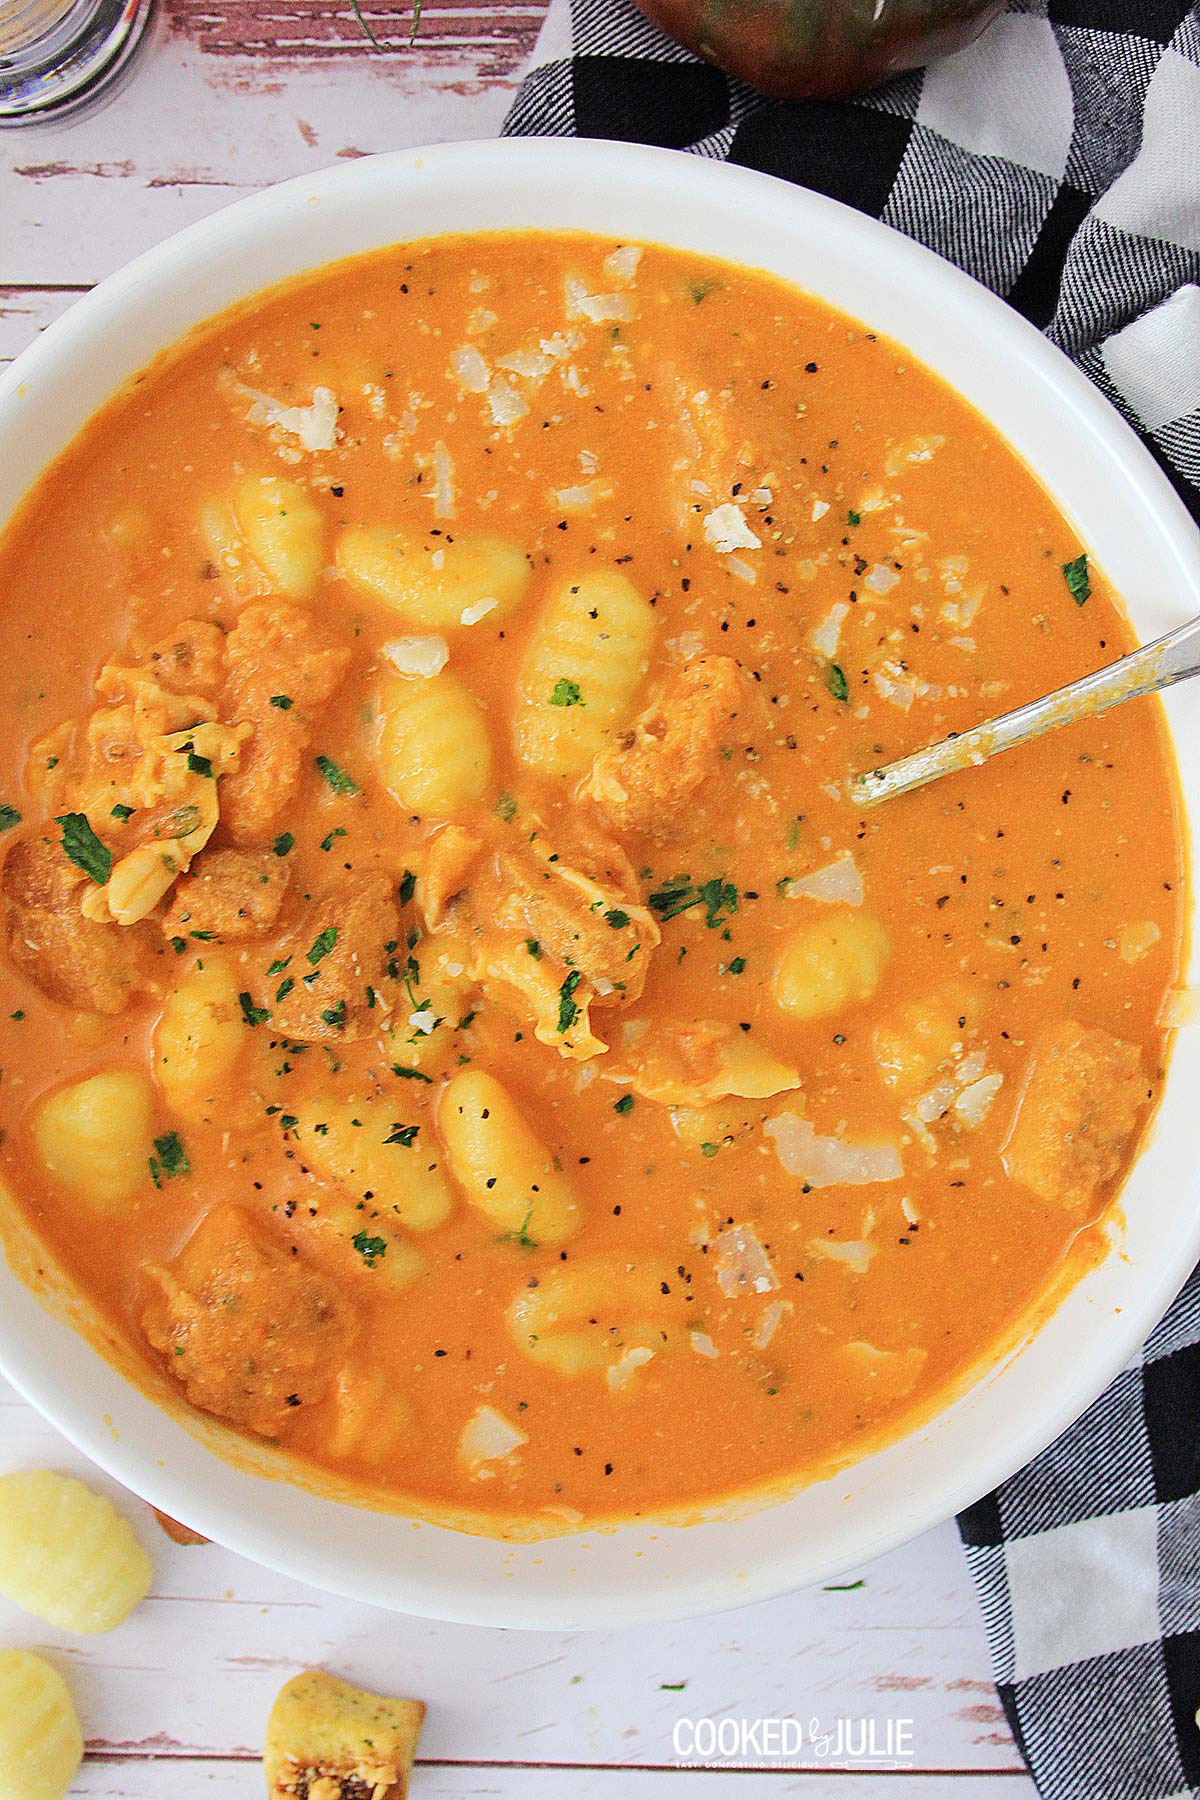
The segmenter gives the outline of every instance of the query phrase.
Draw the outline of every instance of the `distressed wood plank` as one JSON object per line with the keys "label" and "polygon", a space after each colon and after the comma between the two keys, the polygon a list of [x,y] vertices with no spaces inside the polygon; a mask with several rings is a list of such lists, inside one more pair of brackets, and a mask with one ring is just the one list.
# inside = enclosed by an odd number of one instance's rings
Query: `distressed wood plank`
{"label": "distressed wood plank", "polygon": [[[410,1788],[411,1800],[566,1800],[675,1800],[1036,1800],[1034,1785],[1025,1775],[979,1776],[971,1773],[926,1775],[897,1772],[868,1775],[842,1774],[826,1770],[803,1773],[776,1771],[736,1774],[713,1771],[637,1771],[602,1769],[581,1765],[553,1768],[494,1765],[453,1766],[417,1763]],[[257,1766],[243,1762],[187,1759],[174,1762],[139,1760],[86,1763],[71,1791],[76,1800],[244,1800],[260,1792]]]}
{"label": "distressed wood plank", "polygon": [[6,364],[30,343],[41,330],[68,309],[87,290],[83,288],[37,289],[7,288],[0,285],[0,365]]}
{"label": "distressed wood plank", "polygon": [[374,49],[346,0],[169,0],[129,82],[109,104],[73,123],[0,134],[0,284],[93,283],[150,245],[231,200],[345,158],[433,141],[494,136],[502,122],[544,11],[544,0],[425,0],[419,36],[409,45],[409,10],[398,0],[360,0],[360,8],[384,48]]}

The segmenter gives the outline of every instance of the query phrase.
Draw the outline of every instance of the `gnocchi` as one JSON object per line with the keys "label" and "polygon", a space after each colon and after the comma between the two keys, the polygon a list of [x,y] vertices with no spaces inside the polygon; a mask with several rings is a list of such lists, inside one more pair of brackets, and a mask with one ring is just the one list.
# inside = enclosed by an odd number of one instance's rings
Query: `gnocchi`
{"label": "gnocchi", "polygon": [[636,1264],[611,1256],[595,1256],[552,1269],[533,1287],[521,1287],[508,1308],[507,1323],[513,1342],[526,1357],[565,1377],[630,1370],[677,1346],[686,1334],[688,1303],[686,1287],[676,1269],[663,1262],[638,1258]]}
{"label": "gnocchi", "polygon": [[154,1132],[153,1092],[147,1076],[135,1070],[113,1070],[95,1075],[57,1090],[40,1104],[33,1125],[34,1143],[43,1167],[52,1181],[99,1211],[120,1210],[149,1184]]}
{"label": "gnocchi", "polygon": [[339,536],[336,554],[338,571],[352,587],[387,606],[407,623],[424,631],[447,632],[481,623],[498,624],[520,606],[530,587],[532,572],[528,560],[517,547],[503,539],[454,535],[423,540],[382,527],[348,527]]}
{"label": "gnocchi", "polygon": [[391,1112],[376,1100],[345,1101],[324,1097],[306,1104],[294,1127],[307,1162],[320,1174],[344,1187],[356,1203],[365,1201],[370,1209],[362,1215],[365,1223],[376,1213],[412,1231],[427,1232],[443,1224],[453,1210],[454,1199],[428,1125],[411,1126],[393,1116],[401,1102]]}
{"label": "gnocchi", "polygon": [[209,1120],[219,1107],[229,1105],[226,1085],[237,1069],[247,1049],[248,1035],[238,996],[240,987],[228,958],[220,952],[207,951],[193,965],[167,999],[154,1036],[155,1071],[164,1099],[172,1111],[183,1120]]}
{"label": "gnocchi", "polygon": [[857,913],[813,920],[790,934],[775,965],[772,984],[776,1004],[792,1021],[807,1022],[830,1018],[871,999],[881,983],[890,952],[888,936],[878,921],[868,914]]}
{"label": "gnocchi", "polygon": [[439,1125],[453,1174],[470,1204],[503,1234],[536,1244],[558,1245],[572,1237],[582,1223],[579,1203],[557,1161],[538,1139],[502,1084],[487,1071],[467,1069],[454,1076],[445,1088],[439,1107]]}
{"label": "gnocchi", "polygon": [[126,1520],[117,1513],[107,1499],[75,1479],[42,1469],[0,1475],[0,1591],[28,1612],[58,1628],[85,1636],[114,1630],[147,1595],[153,1575],[151,1560]]}
{"label": "gnocchi", "polygon": [[84,1745],[79,1720],[68,1689],[60,1674],[41,1657],[21,1650],[0,1651],[0,1800],[65,1800],[82,1759]]}
{"label": "gnocchi", "polygon": [[326,539],[324,518],[306,491],[293,481],[274,476],[243,476],[233,491],[233,513],[251,553],[277,591],[293,599],[306,599],[313,593],[325,561]]}
{"label": "gnocchi", "polygon": [[614,570],[586,573],[556,585],[535,628],[521,675],[514,717],[514,742],[520,761],[545,775],[582,775],[631,716],[649,664],[655,636],[654,614],[648,602],[624,575]]}
{"label": "gnocchi", "polygon": [[486,722],[478,703],[453,673],[446,671],[427,680],[410,681],[400,677],[386,683],[381,696],[380,762],[383,780],[390,793],[408,813],[421,817],[450,818],[469,810],[483,799],[491,780],[492,754]]}

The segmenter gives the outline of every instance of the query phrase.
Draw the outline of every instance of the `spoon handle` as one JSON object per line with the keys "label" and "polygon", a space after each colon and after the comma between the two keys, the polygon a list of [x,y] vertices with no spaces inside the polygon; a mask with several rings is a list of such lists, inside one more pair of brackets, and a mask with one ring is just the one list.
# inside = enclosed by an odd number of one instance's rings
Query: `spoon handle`
{"label": "spoon handle", "polygon": [[858,806],[871,806],[945,776],[979,764],[993,756],[1083,717],[1096,716],[1130,699],[1164,688],[1200,673],[1200,620],[1198,616],[1132,653],[1037,700],[886,765],[856,775],[851,782],[851,796]]}

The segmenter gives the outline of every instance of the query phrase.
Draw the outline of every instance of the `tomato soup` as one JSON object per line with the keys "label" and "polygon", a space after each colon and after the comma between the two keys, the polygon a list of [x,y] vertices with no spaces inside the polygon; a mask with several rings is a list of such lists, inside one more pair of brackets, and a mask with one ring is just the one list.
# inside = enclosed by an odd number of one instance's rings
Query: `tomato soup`
{"label": "tomato soup", "polygon": [[403,246],[331,266],[206,324],[110,403],[40,481],[0,543],[4,955],[0,970],[0,1171],[19,1211],[139,1367],[190,1405],[374,1500],[503,1532],[680,1511],[795,1482],[859,1455],[939,1406],[1090,1258],[1157,1098],[1166,1048],[1159,1009],[1180,965],[1184,859],[1171,756],[1157,703],[1132,704],[874,810],[854,804],[855,775],[1061,685],[1133,646],[1121,608],[1052,501],[992,428],[894,344],[771,278],[688,255],[573,236],[495,234]]}

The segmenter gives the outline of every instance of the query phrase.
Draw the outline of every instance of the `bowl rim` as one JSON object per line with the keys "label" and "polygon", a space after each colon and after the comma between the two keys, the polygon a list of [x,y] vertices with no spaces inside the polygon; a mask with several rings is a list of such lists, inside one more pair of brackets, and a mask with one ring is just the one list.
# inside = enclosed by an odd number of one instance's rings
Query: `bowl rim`
{"label": "bowl rim", "polygon": [[[1066,355],[997,296],[925,247],[841,203],[756,171],[652,147],[583,139],[499,139],[389,152],[292,179],[222,208],[153,247],[103,281],[52,325],[0,377],[0,444],[25,430],[40,393],[61,387],[99,333],[148,312],[203,268],[208,257],[243,250],[251,267],[256,226],[334,204],[353,218],[356,200],[382,184],[396,193],[396,227],[403,225],[406,184],[427,180],[480,193],[548,176],[547,158],[554,157],[553,183],[609,182],[661,209],[661,229],[655,241],[673,245],[672,197],[727,215],[744,208],[765,227],[853,246],[950,314],[961,313],[978,324],[983,357],[1006,350],[1031,381],[1085,429],[1098,452],[1122,473],[1131,507],[1181,572],[1200,612],[1200,535],[1178,494],[1128,424]],[[349,1570],[338,1545],[311,1544],[301,1556],[285,1545],[275,1509],[194,1487],[158,1457],[97,1426],[95,1388],[112,1398],[113,1386],[58,1344],[58,1353],[81,1373],[76,1387],[53,1375],[44,1340],[66,1327],[28,1313],[17,1295],[0,1307],[0,1372],[83,1453],[132,1491],[252,1560],[350,1598],[454,1622],[561,1629],[634,1623],[724,1610],[837,1575],[941,1522],[1012,1474],[1077,1418],[1132,1356],[1188,1276],[1200,1253],[1200,1207],[1175,1207],[1175,1229],[1112,1322],[1107,1343],[1061,1371],[1061,1385],[963,1462],[917,1491],[895,1494],[891,1514],[842,1533],[823,1561],[768,1526],[756,1556],[737,1556],[723,1581],[684,1562],[668,1584],[655,1587],[638,1560],[630,1561],[624,1584],[573,1590],[565,1559],[562,1590],[500,1579],[492,1586],[466,1578],[382,1579],[378,1566]],[[599,1528],[530,1547],[546,1554],[568,1542],[582,1558],[589,1540],[636,1539],[635,1558],[672,1533],[720,1532],[726,1520],[700,1524]],[[934,1447],[961,1410],[957,1401],[900,1441]],[[1200,1055],[1176,1045],[1162,1104],[1200,1064]],[[988,1373],[966,1397],[1001,1390],[1023,1347]],[[145,1401],[160,1421],[158,1442],[175,1445],[176,1428],[152,1401]],[[482,1539],[519,1566],[523,1547]],[[276,284],[247,274],[245,299]],[[774,272],[777,253],[766,234],[761,268]],[[836,1478],[854,1495],[857,1474],[878,1458]],[[297,269],[316,269],[337,258],[323,252]],[[1137,1164],[1156,1160],[1156,1129]],[[789,1499],[755,1516],[777,1522]],[[0,1290],[18,1280],[0,1261]],[[458,1534],[430,1524],[422,1530],[463,1541]],[[1051,1334],[1053,1319],[1035,1330],[1033,1342]],[[361,248],[387,241],[369,233]],[[0,521],[9,516],[0,492]]]}

